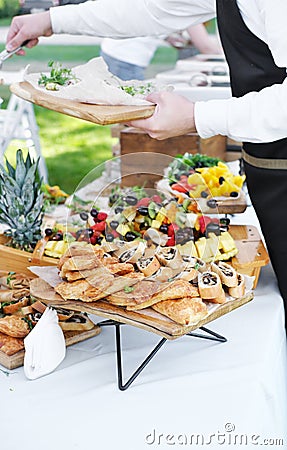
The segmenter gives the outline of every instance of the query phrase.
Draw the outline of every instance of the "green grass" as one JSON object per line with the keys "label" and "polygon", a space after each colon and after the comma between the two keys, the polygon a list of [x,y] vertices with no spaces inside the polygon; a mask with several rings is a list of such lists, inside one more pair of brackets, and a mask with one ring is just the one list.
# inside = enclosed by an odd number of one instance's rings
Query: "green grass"
{"label": "green grass", "polygon": [[[49,183],[52,185],[60,185],[62,189],[69,193],[73,192],[83,178],[93,169],[112,157],[112,146],[113,140],[110,134],[110,127],[104,127],[41,108],[36,106],[35,109],[36,119],[38,124],[42,151],[45,159],[49,174]],[[19,147],[25,149],[26,145],[25,141],[21,141],[13,140],[6,153],[7,159],[14,164],[16,151]]]}
{"label": "green grass", "polygon": [[[72,193],[84,176],[88,174],[90,170],[112,157],[112,146],[114,142],[110,134],[110,127],[97,125],[47,110],[40,107],[35,107],[36,118],[38,125],[42,151],[48,168],[50,185],[59,184],[66,192]],[[32,63],[45,70],[50,59],[74,64],[82,63],[99,54],[99,47],[91,46],[46,46],[42,45],[27,51],[27,57],[13,57],[5,63],[4,70],[15,70],[17,66],[24,67],[27,63]],[[160,47],[154,56],[151,66],[156,73],[157,67],[161,70],[172,67],[176,60],[176,50],[168,47]],[[13,140],[6,153],[8,160],[14,163],[16,150],[20,148],[25,148],[26,142]],[[7,86],[0,86],[0,95],[4,100],[2,107],[5,108],[10,94]]]}

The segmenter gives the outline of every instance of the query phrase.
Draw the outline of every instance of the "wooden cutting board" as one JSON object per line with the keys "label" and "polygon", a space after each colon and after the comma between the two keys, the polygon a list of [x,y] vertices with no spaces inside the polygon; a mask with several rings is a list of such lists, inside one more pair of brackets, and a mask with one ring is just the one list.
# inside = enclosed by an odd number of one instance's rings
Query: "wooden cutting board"
{"label": "wooden cutting board", "polygon": [[11,84],[10,89],[11,92],[21,98],[35,104],[54,111],[101,125],[107,125],[150,117],[154,113],[155,106],[120,106],[98,105],[94,105],[82,103],[70,100],[62,99],[36,89],[29,82],[19,82]]}
{"label": "wooden cutting board", "polygon": [[[64,332],[66,344],[67,347],[72,345],[83,341],[97,335],[101,332],[101,328],[96,325],[93,329],[85,331],[66,331]],[[23,350],[11,356],[6,355],[5,353],[0,351],[0,364],[10,370],[14,369],[23,365],[24,363],[24,359],[25,351]]]}

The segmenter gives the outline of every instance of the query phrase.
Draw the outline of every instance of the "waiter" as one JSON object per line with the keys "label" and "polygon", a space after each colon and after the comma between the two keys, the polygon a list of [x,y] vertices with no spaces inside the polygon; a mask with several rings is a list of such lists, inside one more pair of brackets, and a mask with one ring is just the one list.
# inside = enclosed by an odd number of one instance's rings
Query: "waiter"
{"label": "waiter", "polygon": [[189,25],[207,21],[217,15],[218,27],[227,61],[229,65],[233,98],[226,100],[215,100],[193,103],[178,95],[166,92],[151,95],[147,98],[157,104],[154,115],[148,119],[133,121],[131,125],[145,130],[152,138],[161,139],[196,131],[203,138],[221,134],[243,142],[243,155],[249,192],[260,223],[285,305],[287,301],[287,238],[284,233],[287,228],[287,86],[286,82],[287,48],[285,28],[287,16],[287,0],[121,0],[120,9],[117,0],[98,0],[93,2],[54,8],[44,13],[14,18],[7,36],[7,50],[12,50],[29,38],[29,48],[37,44],[39,36],[49,36],[54,33],[85,34],[116,38],[150,35],[167,35],[176,30],[184,29]]}

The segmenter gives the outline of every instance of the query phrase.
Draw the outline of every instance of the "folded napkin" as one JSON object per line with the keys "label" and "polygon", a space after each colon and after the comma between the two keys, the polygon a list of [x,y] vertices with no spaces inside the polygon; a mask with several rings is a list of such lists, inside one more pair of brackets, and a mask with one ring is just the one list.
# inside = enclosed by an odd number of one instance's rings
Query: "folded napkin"
{"label": "folded napkin", "polygon": [[55,370],[65,357],[66,351],[65,338],[62,330],[58,323],[58,318],[55,310],[47,307],[38,323],[24,340],[25,349],[24,366],[24,372],[28,379],[35,379],[48,374]]}

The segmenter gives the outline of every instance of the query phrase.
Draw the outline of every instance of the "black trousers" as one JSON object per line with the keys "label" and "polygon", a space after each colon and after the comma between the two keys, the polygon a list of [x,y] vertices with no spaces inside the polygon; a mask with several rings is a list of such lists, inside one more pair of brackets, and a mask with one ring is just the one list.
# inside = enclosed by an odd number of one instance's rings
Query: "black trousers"
{"label": "black trousers", "polygon": [[287,170],[277,170],[256,168],[244,162],[247,184],[250,197],[261,226],[272,265],[277,278],[280,291],[284,301],[285,311],[285,329],[287,324],[286,311],[287,313]]}

